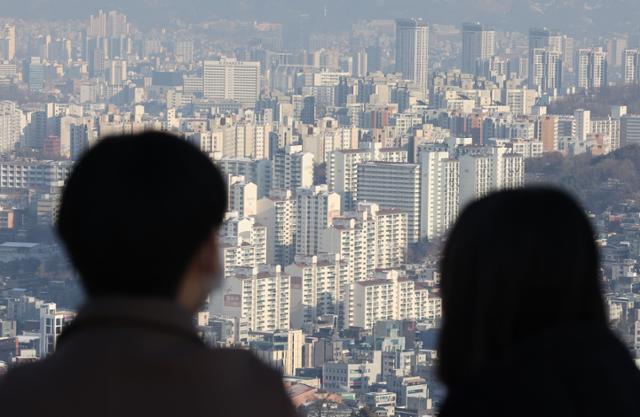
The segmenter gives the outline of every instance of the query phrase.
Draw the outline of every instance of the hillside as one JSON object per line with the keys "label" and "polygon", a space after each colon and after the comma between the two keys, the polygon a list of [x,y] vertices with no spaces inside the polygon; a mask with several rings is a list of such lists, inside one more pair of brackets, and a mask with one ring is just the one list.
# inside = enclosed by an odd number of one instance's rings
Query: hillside
{"label": "hillside", "polygon": [[596,213],[601,213],[611,206],[630,200],[640,203],[640,147],[635,145],[622,148],[605,156],[593,158],[586,154],[570,158],[564,158],[559,154],[548,154],[541,158],[527,161],[526,171],[530,182],[539,182],[555,184],[566,189],[578,197],[588,209]]}
{"label": "hillside", "polygon": [[640,86],[612,86],[602,89],[595,94],[588,95],[580,94],[566,96],[549,106],[549,114],[571,114],[578,109],[585,109],[592,111],[592,117],[607,117],[610,113],[611,106],[618,105],[624,103],[628,108],[629,114],[636,114],[640,113]]}

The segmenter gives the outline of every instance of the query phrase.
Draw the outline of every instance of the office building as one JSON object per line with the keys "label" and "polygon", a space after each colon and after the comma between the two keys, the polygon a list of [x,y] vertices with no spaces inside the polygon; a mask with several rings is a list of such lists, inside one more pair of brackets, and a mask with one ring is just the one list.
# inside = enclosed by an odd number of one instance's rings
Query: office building
{"label": "office building", "polygon": [[376,382],[379,371],[374,363],[365,361],[356,361],[352,362],[338,361],[331,361],[323,364],[322,375],[322,387],[327,390],[334,392],[349,392],[366,393],[370,385]]}
{"label": "office building", "polygon": [[397,209],[407,214],[408,242],[413,243],[419,241],[420,231],[420,167],[415,164],[373,161],[358,165],[357,199],[360,202],[377,203],[381,209]]}
{"label": "office building", "polygon": [[640,145],[640,115],[626,115],[621,118],[621,132],[620,134],[621,146],[634,145]]}
{"label": "office building", "polygon": [[383,148],[378,144],[373,144],[370,147],[357,149],[347,149],[337,150],[331,153],[327,165],[327,180],[330,190],[341,195],[342,209],[346,211],[355,209],[357,201],[357,193],[358,165],[365,162],[375,161],[392,162],[407,162],[407,151],[395,148]]}
{"label": "office building", "polygon": [[26,160],[22,159],[20,160],[6,160],[0,162],[0,188],[33,188],[48,191],[53,187],[62,187],[71,169],[72,163],[69,161],[56,161]]}
{"label": "office building", "polygon": [[238,61],[234,59],[225,58],[215,61],[204,61],[203,68],[203,89],[204,97],[216,101],[235,101],[244,106],[253,107],[258,98],[260,90],[260,63],[249,61]]}
{"label": "office building", "polygon": [[250,350],[260,359],[267,364],[278,371],[283,375],[288,376],[296,375],[296,370],[303,367],[303,355],[304,335],[301,330],[290,330],[286,331],[264,332],[258,335],[259,340],[254,340],[249,343]]}
{"label": "office building", "polygon": [[44,89],[44,65],[39,57],[33,57],[24,63],[24,72],[25,80],[27,81],[29,89],[32,91],[40,91]]}

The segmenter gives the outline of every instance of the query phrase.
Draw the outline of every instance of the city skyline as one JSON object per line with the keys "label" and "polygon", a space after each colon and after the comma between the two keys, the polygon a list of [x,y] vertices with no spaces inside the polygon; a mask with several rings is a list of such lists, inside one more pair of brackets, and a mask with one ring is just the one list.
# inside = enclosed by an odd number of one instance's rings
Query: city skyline
{"label": "city skyline", "polygon": [[[437,336],[443,321],[439,257],[451,226],[471,203],[494,192],[547,183],[564,188],[579,198],[593,223],[602,257],[602,281],[610,324],[640,364],[640,188],[640,31],[628,24],[594,31],[561,30],[551,14],[565,6],[553,0],[527,3],[523,10],[517,2],[482,1],[452,14],[450,2],[442,2],[441,14],[426,15],[413,1],[379,2],[357,15],[359,2],[344,9],[340,19],[333,17],[339,3],[328,1],[312,10],[299,5],[284,13],[285,0],[256,20],[250,16],[263,10],[250,1],[235,3],[226,16],[211,17],[203,5],[199,18],[165,18],[170,3],[157,2],[154,16],[146,20],[134,6],[82,4],[64,19],[40,20],[0,16],[0,372],[24,362],[42,359],[55,352],[59,333],[72,320],[83,301],[77,277],[53,231],[66,178],[87,150],[109,136],[155,131],[169,132],[196,147],[218,167],[226,180],[228,205],[218,236],[222,280],[193,320],[199,335],[208,346],[247,349],[282,374],[293,397],[314,391],[297,404],[309,417],[348,416],[366,407],[382,416],[434,416],[446,395],[437,376]],[[322,388],[338,398],[330,414],[315,415],[310,405],[323,403]],[[514,26],[498,14],[531,17],[530,24]],[[595,1],[602,19],[617,10]],[[595,12],[586,8],[574,16],[579,21]],[[640,10],[625,3],[632,18]],[[21,12],[30,13],[28,1]]]}

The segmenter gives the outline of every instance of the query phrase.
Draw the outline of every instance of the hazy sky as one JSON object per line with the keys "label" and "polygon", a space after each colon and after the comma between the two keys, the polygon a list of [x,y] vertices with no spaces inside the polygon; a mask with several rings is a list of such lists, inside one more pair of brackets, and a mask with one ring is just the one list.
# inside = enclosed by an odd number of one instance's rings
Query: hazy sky
{"label": "hazy sky", "polygon": [[133,22],[139,25],[160,24],[175,16],[195,20],[222,17],[288,22],[300,13],[309,13],[317,20],[322,18],[325,5],[328,11],[328,24],[343,26],[358,18],[373,18],[419,16],[431,22],[458,24],[467,20],[479,20],[508,29],[536,26],[544,24],[554,29],[572,33],[580,32],[609,33],[618,31],[627,32],[640,27],[640,0],[235,0],[231,1],[225,0],[0,0],[0,15],[28,18],[83,18],[99,8],[121,10],[128,14]]}

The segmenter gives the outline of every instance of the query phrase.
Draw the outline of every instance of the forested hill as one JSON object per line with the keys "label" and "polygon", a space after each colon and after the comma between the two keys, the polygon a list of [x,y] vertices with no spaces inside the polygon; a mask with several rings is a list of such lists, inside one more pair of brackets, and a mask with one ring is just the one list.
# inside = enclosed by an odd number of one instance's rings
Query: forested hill
{"label": "forested hill", "polygon": [[550,183],[563,187],[577,196],[587,208],[597,214],[601,213],[611,206],[630,200],[640,203],[640,146],[635,145],[622,148],[605,156],[595,157],[586,154],[573,157],[564,158],[561,154],[555,153],[547,154],[541,158],[527,160],[526,171],[530,183]]}
{"label": "forested hill", "polygon": [[640,86],[629,85],[623,86],[611,86],[601,89],[595,94],[588,95],[582,94],[569,95],[556,101],[549,106],[549,113],[559,115],[573,114],[574,110],[581,109],[591,110],[592,117],[605,118],[610,114],[612,106],[624,104],[628,107],[628,113],[632,114],[636,114],[640,113]]}

